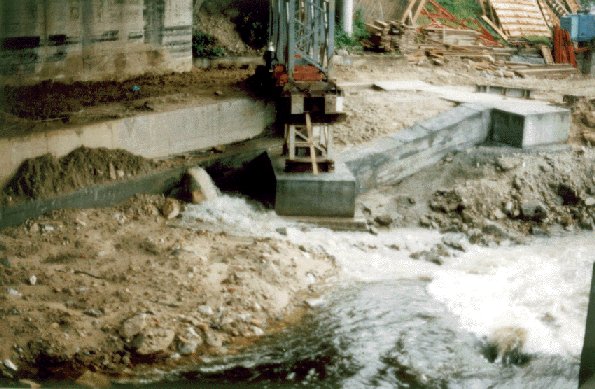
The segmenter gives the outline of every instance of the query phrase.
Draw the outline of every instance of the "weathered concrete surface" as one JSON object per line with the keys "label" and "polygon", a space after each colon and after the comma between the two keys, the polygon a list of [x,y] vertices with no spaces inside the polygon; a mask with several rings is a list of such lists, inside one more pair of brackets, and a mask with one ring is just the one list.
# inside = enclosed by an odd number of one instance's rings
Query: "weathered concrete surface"
{"label": "weathered concrete surface", "polygon": [[159,113],[154,113],[83,126],[29,134],[23,137],[7,138],[0,138],[0,187],[5,183],[25,159],[37,157],[47,153],[62,156],[82,145],[93,148],[100,147],[125,149],[135,154],[148,158],[162,157],[239,141],[255,137],[275,120],[274,106],[246,98],[236,98],[217,103]]}
{"label": "weathered concrete surface", "polygon": [[189,71],[192,67],[192,0],[52,0],[48,1],[30,0],[0,1],[0,79],[16,82],[30,82],[50,79],[66,81],[87,80],[120,79],[148,72],[156,73]]}
{"label": "weathered concrete surface", "polygon": [[356,185],[354,177],[343,163],[336,163],[334,172],[315,175],[310,173],[284,173],[285,158],[268,153],[274,171],[276,184],[275,205],[276,214],[288,216],[344,217],[354,217],[355,211]]}
{"label": "weathered concrete surface", "polygon": [[0,228],[19,225],[29,219],[37,217],[54,210],[69,208],[94,208],[112,205],[125,200],[139,193],[158,194],[167,192],[178,185],[187,170],[183,167],[161,172],[154,173],[145,176],[124,181],[86,188],[76,192],[49,199],[29,201],[13,206],[4,208],[0,207]]}
{"label": "weathered concrete surface", "polygon": [[139,193],[155,194],[168,193],[183,195],[184,191],[183,185],[188,176],[187,172],[196,166],[203,166],[217,182],[225,184],[220,170],[233,171],[239,170],[244,165],[270,150],[281,150],[281,140],[267,140],[255,139],[242,144],[231,147],[222,154],[213,154],[187,165],[124,180],[112,182],[83,189],[72,193],[60,195],[50,199],[33,200],[6,207],[0,207],[0,228],[19,225],[29,219],[38,217],[53,210],[67,208],[94,208],[115,205]]}
{"label": "weathered concrete surface", "polygon": [[466,104],[441,114],[434,118],[371,143],[345,152],[341,155],[340,160],[345,163],[357,179],[359,192],[364,192],[376,186],[393,183],[437,162],[450,152],[463,149],[485,142],[489,133],[490,108],[472,104]]}
{"label": "weathered concrete surface", "polygon": [[492,113],[492,134],[494,141],[521,148],[566,142],[569,135],[571,123],[571,112],[567,109],[540,104],[530,105],[511,105],[505,108],[496,108]]}
{"label": "weathered concrete surface", "polygon": [[593,273],[590,292],[586,328],[584,340],[584,344],[581,357],[581,363],[579,377],[579,387],[587,389],[590,388],[595,388],[595,262],[593,268]]}

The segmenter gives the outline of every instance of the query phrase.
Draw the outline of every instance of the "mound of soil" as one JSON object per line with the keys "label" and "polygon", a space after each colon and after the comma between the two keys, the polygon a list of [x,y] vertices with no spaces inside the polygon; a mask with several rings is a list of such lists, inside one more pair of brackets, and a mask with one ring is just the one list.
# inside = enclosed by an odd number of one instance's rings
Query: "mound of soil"
{"label": "mound of soil", "polygon": [[523,242],[525,235],[547,235],[561,231],[585,230],[592,231],[595,227],[595,153],[592,148],[582,146],[555,151],[540,152],[488,147],[482,147],[446,157],[440,164],[423,170],[393,186],[382,188],[363,195],[360,201],[370,223],[380,227],[388,225],[397,226],[419,226],[438,229],[444,232],[463,232],[472,243],[489,244],[506,240]]}
{"label": "mound of soil", "polygon": [[47,198],[57,194],[70,192],[77,189],[104,182],[145,173],[156,167],[154,162],[132,154],[124,150],[109,150],[104,148],[94,149],[81,147],[61,158],[57,158],[49,153],[36,158],[25,160],[21,165],[14,176],[5,187],[1,193],[14,199],[34,199]]}

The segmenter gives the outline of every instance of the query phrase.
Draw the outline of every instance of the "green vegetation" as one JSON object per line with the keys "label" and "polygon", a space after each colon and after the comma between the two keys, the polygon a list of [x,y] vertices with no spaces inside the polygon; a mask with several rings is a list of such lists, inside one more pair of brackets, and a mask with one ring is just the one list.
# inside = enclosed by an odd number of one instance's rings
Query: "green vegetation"
{"label": "green vegetation", "polygon": [[219,46],[217,40],[212,36],[197,30],[193,36],[192,43],[193,56],[196,58],[205,57],[211,58],[216,57],[221,57],[225,55],[225,51],[223,47]]}
{"label": "green vegetation", "polygon": [[365,22],[362,8],[355,11],[354,19],[353,34],[350,38],[343,30],[339,24],[337,24],[335,32],[335,48],[343,48],[356,47],[361,46],[360,41],[369,37],[369,34],[365,26]]}
{"label": "green vegetation", "polygon": [[534,46],[544,45],[549,46],[551,47],[552,45],[551,39],[549,37],[539,36],[526,36],[524,39]]}
{"label": "green vegetation", "polygon": [[480,5],[478,4],[477,0],[438,0],[438,3],[441,5],[455,16],[460,19],[476,18],[482,14],[482,10]]}

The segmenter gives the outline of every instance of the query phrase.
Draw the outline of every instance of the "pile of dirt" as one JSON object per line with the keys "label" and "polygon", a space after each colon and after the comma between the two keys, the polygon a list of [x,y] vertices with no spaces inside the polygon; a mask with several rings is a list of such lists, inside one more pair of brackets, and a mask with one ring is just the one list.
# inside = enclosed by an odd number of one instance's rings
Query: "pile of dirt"
{"label": "pile of dirt", "polygon": [[257,51],[244,42],[236,28],[236,24],[230,19],[239,17],[234,14],[225,14],[217,12],[210,12],[202,8],[196,15],[196,30],[207,33],[215,39],[218,46],[222,48],[227,55],[257,55]]}
{"label": "pile of dirt", "polygon": [[148,377],[155,367],[161,372],[199,363],[206,356],[230,354],[254,342],[264,334],[282,328],[283,321],[296,315],[309,299],[318,297],[324,288],[324,279],[337,273],[332,258],[320,252],[309,251],[285,241],[266,238],[238,237],[186,227],[179,219],[165,219],[165,206],[175,200],[157,196],[141,196],[115,208],[57,211],[17,227],[0,230],[0,359],[0,378],[69,378],[73,380],[93,372],[99,377]]}
{"label": "pile of dirt", "polygon": [[565,96],[566,103],[572,111],[572,127],[571,136],[576,143],[583,142],[592,146],[595,146],[595,98],[588,98],[584,96],[570,96]]}
{"label": "pile of dirt", "polygon": [[60,159],[49,153],[36,158],[25,160],[12,178],[3,189],[2,193],[6,198],[10,197],[14,201],[21,199],[35,199],[48,198],[58,194],[71,192],[78,189],[112,180],[116,180],[141,174],[146,173],[157,167],[157,163],[118,149],[112,150],[104,148],[93,149],[84,147],[79,147]]}
{"label": "pile of dirt", "polygon": [[584,146],[573,149],[525,152],[508,149],[484,147],[445,158],[441,164],[424,170],[406,179],[397,185],[380,189],[363,196],[361,200],[364,212],[371,222],[379,226],[420,226],[438,229],[444,232],[460,232],[466,234],[472,243],[487,244],[508,240],[522,242],[526,235],[548,235],[558,231],[595,230],[595,150]]}

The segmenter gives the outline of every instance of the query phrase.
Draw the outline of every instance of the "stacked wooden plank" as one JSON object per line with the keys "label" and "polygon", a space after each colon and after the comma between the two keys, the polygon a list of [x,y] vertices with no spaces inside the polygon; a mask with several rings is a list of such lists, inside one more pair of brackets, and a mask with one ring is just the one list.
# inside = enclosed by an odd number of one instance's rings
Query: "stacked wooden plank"
{"label": "stacked wooden plank", "polygon": [[443,27],[444,28],[424,28],[422,31],[426,38],[426,41],[430,40],[431,41],[449,45],[464,46],[474,46],[479,44],[479,37],[481,33],[475,30],[463,29],[455,29]]}
{"label": "stacked wooden plank", "polygon": [[364,49],[377,52],[391,52],[399,48],[399,41],[398,37],[403,34],[404,27],[403,24],[396,21],[387,21],[377,20],[372,24],[365,24],[366,28],[370,35],[368,39],[361,41]]}
{"label": "stacked wooden plank", "polygon": [[546,23],[540,8],[536,0],[491,0],[491,4],[502,31],[509,37],[513,38],[531,36],[542,36],[549,37],[551,33]]}
{"label": "stacked wooden plank", "polygon": [[558,64],[540,65],[536,65],[513,63],[506,63],[506,67],[519,76],[524,77],[551,78],[565,78],[569,76],[578,74],[578,70],[570,64]]}
{"label": "stacked wooden plank", "polygon": [[551,30],[555,25],[559,25],[559,18],[570,13],[576,13],[580,8],[579,3],[575,0],[478,0],[482,7],[484,14],[482,18],[488,24],[505,40],[517,40],[521,38],[532,36],[538,36],[551,37]]}

